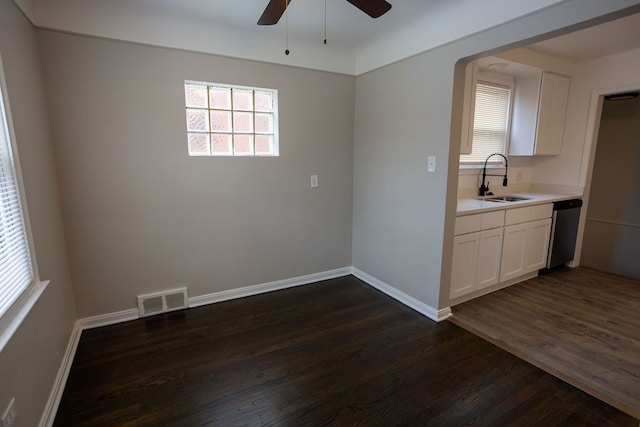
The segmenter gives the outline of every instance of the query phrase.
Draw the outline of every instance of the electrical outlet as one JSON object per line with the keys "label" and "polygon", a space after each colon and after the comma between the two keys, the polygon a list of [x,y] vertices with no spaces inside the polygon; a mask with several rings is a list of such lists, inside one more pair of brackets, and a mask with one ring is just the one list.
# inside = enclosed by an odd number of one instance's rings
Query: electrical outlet
{"label": "electrical outlet", "polygon": [[15,424],[17,415],[17,411],[15,402],[15,398],[12,398],[3,415],[1,419],[1,427],[13,427]]}
{"label": "electrical outlet", "polygon": [[318,181],[318,175],[311,175],[311,188],[317,188],[319,186]]}

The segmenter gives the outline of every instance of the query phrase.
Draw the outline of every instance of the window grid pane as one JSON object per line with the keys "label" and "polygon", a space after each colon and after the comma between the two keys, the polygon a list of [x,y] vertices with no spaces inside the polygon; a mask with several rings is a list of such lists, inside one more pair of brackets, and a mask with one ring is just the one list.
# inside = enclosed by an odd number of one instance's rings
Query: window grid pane
{"label": "window grid pane", "polygon": [[275,130],[277,125],[275,115],[275,92],[264,89],[237,88],[197,82],[185,82],[185,102],[187,113],[188,152],[190,156],[276,156]]}
{"label": "window grid pane", "polygon": [[[474,114],[472,153],[460,155],[460,163],[479,164],[484,162],[490,154],[497,153],[506,154],[510,115],[511,98],[512,92],[510,87],[493,83],[480,82],[476,83],[476,102]],[[503,160],[499,157],[490,159],[489,163],[499,163]]]}
{"label": "window grid pane", "polygon": [[211,154],[215,156],[229,156],[233,155],[232,142],[232,134],[213,134],[211,142],[212,150]]}
{"label": "window grid pane", "polygon": [[185,101],[187,107],[202,108],[208,108],[207,91],[207,87],[203,85],[197,84],[185,84]]}
{"label": "window grid pane", "polygon": [[273,152],[273,135],[255,135],[255,155],[268,155]]}
{"label": "window grid pane", "polygon": [[209,134],[205,133],[188,133],[188,143],[189,155],[194,156],[206,156],[211,154],[209,138]]}
{"label": "window grid pane", "polygon": [[255,111],[260,112],[273,112],[273,97],[271,93],[262,91],[254,91],[254,99]]}
{"label": "window grid pane", "polygon": [[209,129],[209,125],[208,110],[204,109],[197,109],[187,108],[187,131],[198,131],[207,132]]}

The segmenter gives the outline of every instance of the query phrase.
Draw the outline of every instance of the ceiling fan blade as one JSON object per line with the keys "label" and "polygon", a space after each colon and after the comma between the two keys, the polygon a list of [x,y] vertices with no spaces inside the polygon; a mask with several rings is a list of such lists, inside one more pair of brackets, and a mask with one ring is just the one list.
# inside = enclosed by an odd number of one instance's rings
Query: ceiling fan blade
{"label": "ceiling fan blade", "polygon": [[270,0],[270,1],[256,24],[261,25],[275,25],[279,20],[284,13],[289,4],[292,0]]}
{"label": "ceiling fan blade", "polygon": [[391,4],[384,0],[346,0],[350,3],[373,18],[377,18],[381,16],[390,10],[392,6]]}

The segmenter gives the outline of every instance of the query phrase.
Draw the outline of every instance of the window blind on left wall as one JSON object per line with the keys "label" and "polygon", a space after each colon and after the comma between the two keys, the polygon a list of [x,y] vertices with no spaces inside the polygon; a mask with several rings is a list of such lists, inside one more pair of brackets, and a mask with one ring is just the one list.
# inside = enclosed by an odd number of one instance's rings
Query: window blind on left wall
{"label": "window blind on left wall", "polygon": [[20,196],[20,189],[17,179],[5,106],[2,92],[0,90],[0,318],[7,312],[12,305],[29,286],[33,279],[33,271],[31,259]]}

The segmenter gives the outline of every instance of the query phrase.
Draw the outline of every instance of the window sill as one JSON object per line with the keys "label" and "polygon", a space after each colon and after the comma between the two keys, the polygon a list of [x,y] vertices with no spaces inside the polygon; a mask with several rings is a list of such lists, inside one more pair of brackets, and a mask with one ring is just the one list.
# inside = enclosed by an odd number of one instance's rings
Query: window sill
{"label": "window sill", "polygon": [[1,352],[27,316],[42,294],[48,285],[50,281],[40,281],[28,287],[21,297],[16,301],[0,320],[0,352]]}

